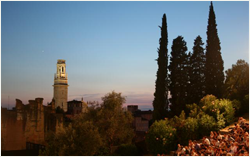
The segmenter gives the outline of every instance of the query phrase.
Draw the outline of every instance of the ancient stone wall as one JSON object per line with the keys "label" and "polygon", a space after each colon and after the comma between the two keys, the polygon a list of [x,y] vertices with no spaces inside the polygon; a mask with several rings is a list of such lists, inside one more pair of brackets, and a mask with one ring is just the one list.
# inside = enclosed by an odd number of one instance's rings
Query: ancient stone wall
{"label": "ancient stone wall", "polygon": [[1,109],[1,137],[2,150],[21,150],[26,148],[26,142],[30,142],[32,143],[45,145],[45,138],[47,133],[51,131],[55,133],[58,129],[63,127],[63,114],[55,114],[55,100],[50,105],[46,106],[43,105],[43,98],[37,98],[34,100],[29,100],[29,105],[24,105],[21,100],[16,99],[16,106],[14,110],[8,110],[5,108]]}
{"label": "ancient stone wall", "polygon": [[7,109],[2,107],[1,112],[1,150],[21,150],[26,148],[25,131],[25,129],[23,125],[23,121],[21,120],[17,120],[17,112],[13,111],[7,111]]}

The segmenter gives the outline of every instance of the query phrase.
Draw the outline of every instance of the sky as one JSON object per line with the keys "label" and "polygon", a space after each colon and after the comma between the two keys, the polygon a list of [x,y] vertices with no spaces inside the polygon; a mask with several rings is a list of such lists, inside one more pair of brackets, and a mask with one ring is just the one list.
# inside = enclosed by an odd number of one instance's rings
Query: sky
{"label": "sky", "polygon": [[[210,1],[197,2],[173,2],[169,1],[153,2],[34,2],[13,2],[1,1],[1,106],[10,108],[15,106],[15,99],[20,99],[25,104],[38,97],[43,97],[45,105],[53,99],[53,86],[57,60],[66,59],[66,71],[68,75],[68,100],[78,100],[82,98],[86,101],[101,101],[101,97],[112,91],[121,92],[126,98],[126,104],[137,105],[143,110],[152,109],[152,104],[155,87],[156,74],[158,67],[156,60],[158,56],[157,49],[159,47],[160,29],[163,13],[167,14],[168,38],[168,51],[170,55],[173,38],[182,35],[187,43],[188,51],[192,51],[194,40],[199,34],[205,44]],[[239,59],[243,59],[249,63],[249,2],[213,1],[219,38],[221,43],[221,51],[225,70],[231,67]]]}

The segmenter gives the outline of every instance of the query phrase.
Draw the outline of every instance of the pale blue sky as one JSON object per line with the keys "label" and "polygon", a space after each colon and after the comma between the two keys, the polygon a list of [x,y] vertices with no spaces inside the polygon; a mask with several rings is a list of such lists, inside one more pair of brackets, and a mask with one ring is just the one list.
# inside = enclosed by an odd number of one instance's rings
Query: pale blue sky
{"label": "pale blue sky", "polygon": [[[57,59],[65,59],[69,81],[69,89],[68,100],[84,98],[84,100],[98,100],[107,93],[112,91],[121,92],[127,99],[127,104],[138,104],[143,108],[151,108],[155,89],[156,72],[158,68],[155,60],[158,56],[157,50],[159,46],[160,30],[158,26],[161,25],[162,15],[166,12],[167,18],[169,40],[168,49],[170,54],[172,42],[178,35],[182,35],[187,43],[188,51],[192,51],[193,41],[199,34],[206,44],[206,32],[210,1],[205,2],[1,2],[1,100],[2,106],[7,106],[10,95],[10,105],[14,106],[16,97],[25,103],[37,97],[44,97],[44,104],[50,102],[53,96],[53,78],[56,68]],[[239,59],[244,59],[249,63],[249,2],[214,2],[218,33],[220,38],[225,71]]]}

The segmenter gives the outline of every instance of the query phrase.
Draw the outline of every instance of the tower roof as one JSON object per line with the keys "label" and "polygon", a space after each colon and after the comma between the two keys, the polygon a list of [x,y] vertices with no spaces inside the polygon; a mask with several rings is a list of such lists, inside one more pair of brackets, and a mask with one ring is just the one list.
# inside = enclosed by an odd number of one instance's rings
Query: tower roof
{"label": "tower roof", "polygon": [[65,60],[62,59],[58,59],[57,62],[57,64],[65,64]]}

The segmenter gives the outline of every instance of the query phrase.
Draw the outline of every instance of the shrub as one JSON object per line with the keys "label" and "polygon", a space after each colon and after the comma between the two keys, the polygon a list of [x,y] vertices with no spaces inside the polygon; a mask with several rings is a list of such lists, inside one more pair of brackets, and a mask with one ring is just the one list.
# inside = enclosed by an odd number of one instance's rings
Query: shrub
{"label": "shrub", "polygon": [[225,99],[221,99],[223,100],[220,100],[219,104],[219,108],[221,112],[221,114],[224,114],[226,125],[227,125],[231,124],[234,120],[234,116],[235,110],[234,110],[232,101]]}
{"label": "shrub", "polygon": [[195,118],[190,117],[188,118],[187,118],[185,122],[184,131],[185,133],[183,134],[186,140],[187,141],[185,141],[187,145],[188,141],[188,140],[192,139],[191,140],[197,139],[198,135],[197,137],[199,127],[198,122],[199,121]]}
{"label": "shrub", "polygon": [[186,141],[186,139],[184,139],[185,130],[184,130],[186,118],[185,120],[185,112],[182,110],[181,114],[178,116],[180,117],[176,116],[170,120],[171,127],[172,125],[176,130],[176,141],[178,144],[182,144],[184,145]]}
{"label": "shrub", "polygon": [[243,109],[242,113],[248,113],[249,111],[249,94],[247,95],[245,95],[242,103],[242,111]]}
{"label": "shrub", "polygon": [[[225,126],[221,125],[224,123],[227,125],[233,122],[234,118],[234,111],[233,104],[230,100],[224,99],[216,99],[216,97],[212,95],[208,95],[201,99],[200,104],[200,108],[201,106],[202,111],[210,116],[212,116],[215,120],[219,122],[220,124],[216,125],[219,126],[220,128]],[[221,121],[224,119],[224,122]],[[221,115],[218,115],[219,114]]]}
{"label": "shrub", "polygon": [[[187,145],[189,140],[196,140],[201,138],[204,136],[209,136],[211,131],[217,131],[222,128],[227,124],[233,123],[234,117],[234,110],[233,105],[240,106],[236,103],[240,103],[237,101],[232,101],[225,99],[218,99],[212,95],[207,95],[201,99],[199,105],[195,104],[189,104],[185,106],[189,111],[188,117],[187,119],[183,110],[179,116],[175,116],[171,119],[162,120],[160,121],[156,121],[150,128],[148,133],[146,137],[146,142],[150,152],[154,155],[159,154],[164,154],[170,150],[176,149],[177,144]],[[245,98],[248,100],[248,97]]]}
{"label": "shrub", "polygon": [[196,118],[199,113],[200,113],[201,109],[198,105],[194,103],[195,104],[187,104],[186,107],[189,111],[189,117]]}
{"label": "shrub", "polygon": [[216,100],[216,97],[212,95],[207,95],[201,99],[199,104],[201,107],[204,106],[209,106],[207,105],[211,104],[211,102]]}
{"label": "shrub", "polygon": [[199,129],[199,136],[200,138],[204,136],[204,135],[208,136],[209,135],[211,131],[217,130],[216,127],[217,129],[217,124],[214,118],[211,116],[207,114],[203,114],[205,113],[201,114],[200,113],[200,118],[198,119]]}
{"label": "shrub", "polygon": [[221,115],[219,110],[218,112],[217,110],[217,119],[216,117],[217,121],[217,128],[218,130],[223,128],[224,126],[225,128],[225,119],[222,113]]}
{"label": "shrub", "polygon": [[100,134],[99,134],[96,126],[94,126],[92,122],[86,121],[88,122],[75,122],[71,124],[69,124],[69,126],[59,130],[57,133],[50,133],[46,138],[47,145],[45,150],[42,152],[40,152],[40,155],[47,156],[70,156],[68,155],[76,156],[95,155],[95,154],[99,149],[102,144],[101,138]]}
{"label": "shrub", "polygon": [[101,146],[96,153],[95,156],[109,156],[110,155],[110,151],[109,148],[105,147],[106,146]]}
{"label": "shrub", "polygon": [[138,151],[136,146],[131,144],[121,144],[123,145],[119,146],[114,155],[119,156],[136,156],[138,155]]}
{"label": "shrub", "polygon": [[160,154],[164,154],[172,150],[176,147],[176,129],[171,126],[168,121],[169,120],[162,120],[158,121],[155,121],[150,128],[149,131],[146,136],[146,141],[149,151],[154,155]]}
{"label": "shrub", "polygon": [[[186,120],[185,116],[185,112],[183,110],[179,117],[176,116],[172,119],[170,121],[171,127],[172,125],[175,129],[176,127],[176,135],[177,143],[183,145],[187,145],[189,139],[196,139],[197,137],[199,124],[198,126],[198,120],[196,118],[188,117]],[[192,104],[191,106],[193,106]],[[195,108],[195,105],[194,106]],[[197,108],[197,105],[196,106]]]}
{"label": "shrub", "polygon": [[242,108],[241,102],[235,99],[232,101],[232,104],[235,111],[235,115],[239,115],[240,111]]}

